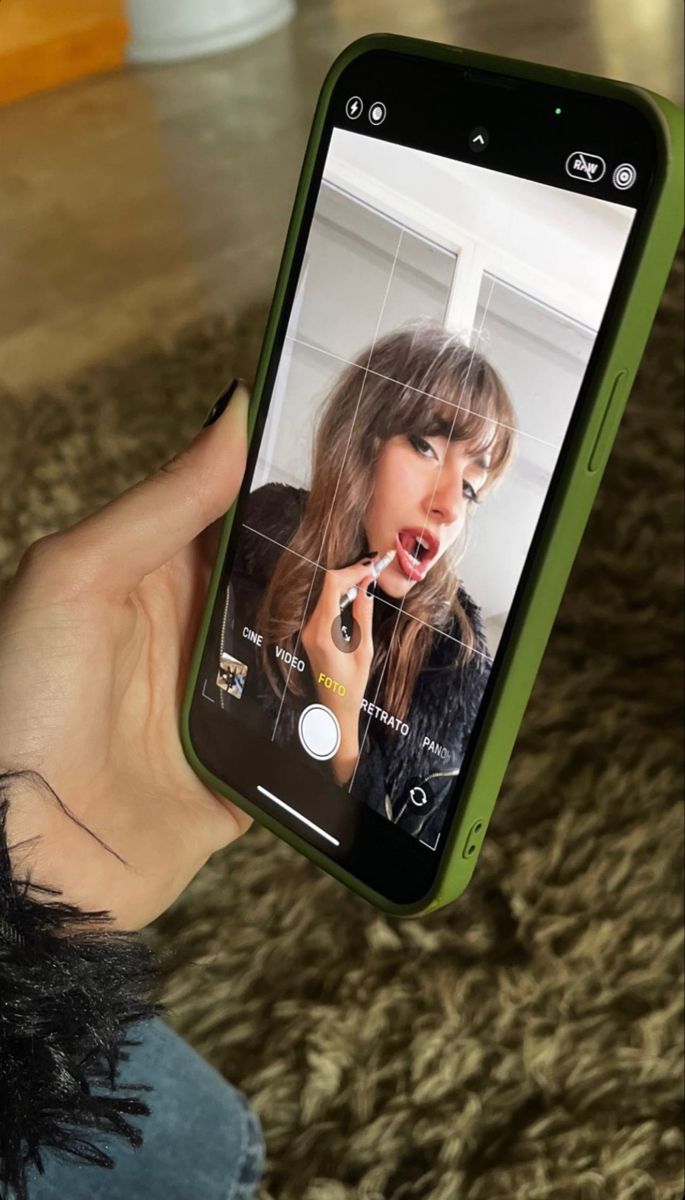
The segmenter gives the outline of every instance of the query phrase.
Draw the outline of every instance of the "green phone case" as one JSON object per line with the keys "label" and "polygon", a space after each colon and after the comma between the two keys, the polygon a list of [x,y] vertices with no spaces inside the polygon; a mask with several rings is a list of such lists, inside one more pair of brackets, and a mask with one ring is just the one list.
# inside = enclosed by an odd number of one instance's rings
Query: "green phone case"
{"label": "green phone case", "polygon": [[180,732],[184,751],[192,767],[213,791],[225,795],[257,820],[381,911],[398,916],[422,916],[456,899],[469,883],[561,599],[645,346],[683,228],[683,113],[677,106],[657,94],[629,84],[532,63],[393,35],[377,34],[355,41],[335,60],[324,82],[312,125],[253,388],[248,434],[252,434],[277,327],[328,102],[340,73],[354,58],[376,49],[412,54],[620,99],[640,109],[656,131],[660,152],[651,213],[643,228],[639,260],[632,283],[620,300],[612,333],[604,340],[593,404],[576,433],[567,468],[566,486],[550,513],[504,657],[456,818],[447,833],[441,868],[430,893],[412,906],[394,903],[369,888],[208,771],[197,756],[189,736],[189,713],[235,508],[227,513],[192,662],[181,714]]}

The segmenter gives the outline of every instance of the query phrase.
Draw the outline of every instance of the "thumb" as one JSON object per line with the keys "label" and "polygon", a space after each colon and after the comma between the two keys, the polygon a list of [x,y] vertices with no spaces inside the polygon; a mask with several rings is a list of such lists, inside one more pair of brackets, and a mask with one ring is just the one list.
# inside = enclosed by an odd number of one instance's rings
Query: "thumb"
{"label": "thumb", "polygon": [[[247,417],[249,393],[243,381],[235,380],[210,411],[211,424],[204,426],[189,445],[152,475],[136,484],[67,531],[65,535],[79,559],[80,570],[115,594],[127,594],[148,574],[160,567],[228,510],[236,496],[244,473],[247,445]],[[229,402],[217,420],[214,415],[221,402],[227,395]]]}

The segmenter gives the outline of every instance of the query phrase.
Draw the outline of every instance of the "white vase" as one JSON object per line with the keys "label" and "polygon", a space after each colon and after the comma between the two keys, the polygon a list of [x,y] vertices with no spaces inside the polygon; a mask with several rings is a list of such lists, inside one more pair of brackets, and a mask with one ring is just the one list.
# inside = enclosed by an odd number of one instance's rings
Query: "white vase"
{"label": "white vase", "polygon": [[131,38],[126,49],[128,61],[140,63],[170,62],[211,54],[258,39],[284,25],[294,14],[296,0],[126,0]]}

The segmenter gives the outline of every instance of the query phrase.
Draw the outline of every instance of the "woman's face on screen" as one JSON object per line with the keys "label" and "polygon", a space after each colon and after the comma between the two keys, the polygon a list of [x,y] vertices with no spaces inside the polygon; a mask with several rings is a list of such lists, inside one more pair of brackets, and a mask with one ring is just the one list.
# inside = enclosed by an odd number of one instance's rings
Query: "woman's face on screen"
{"label": "woman's face on screen", "polygon": [[364,526],[369,548],[383,555],[392,549],[396,550],[396,557],[379,579],[379,585],[387,595],[400,599],[425,578],[434,565],[450,547],[463,529],[468,504],[475,501],[487,477],[489,455],[466,442],[450,441],[444,436],[401,434],[393,437],[384,443],[377,459],[372,497],[365,513]]}

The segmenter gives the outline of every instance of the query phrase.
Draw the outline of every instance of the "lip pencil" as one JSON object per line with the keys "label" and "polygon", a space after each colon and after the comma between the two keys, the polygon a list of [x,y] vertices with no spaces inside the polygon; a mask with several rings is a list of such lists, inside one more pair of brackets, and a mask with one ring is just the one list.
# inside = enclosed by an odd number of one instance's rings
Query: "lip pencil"
{"label": "lip pencil", "polygon": [[[378,579],[381,574],[390,564],[396,556],[396,549],[389,550],[371,569],[370,572],[374,582]],[[341,612],[352,603],[358,594],[359,590],[358,586],[353,586],[344,593],[340,602],[340,608]]]}

